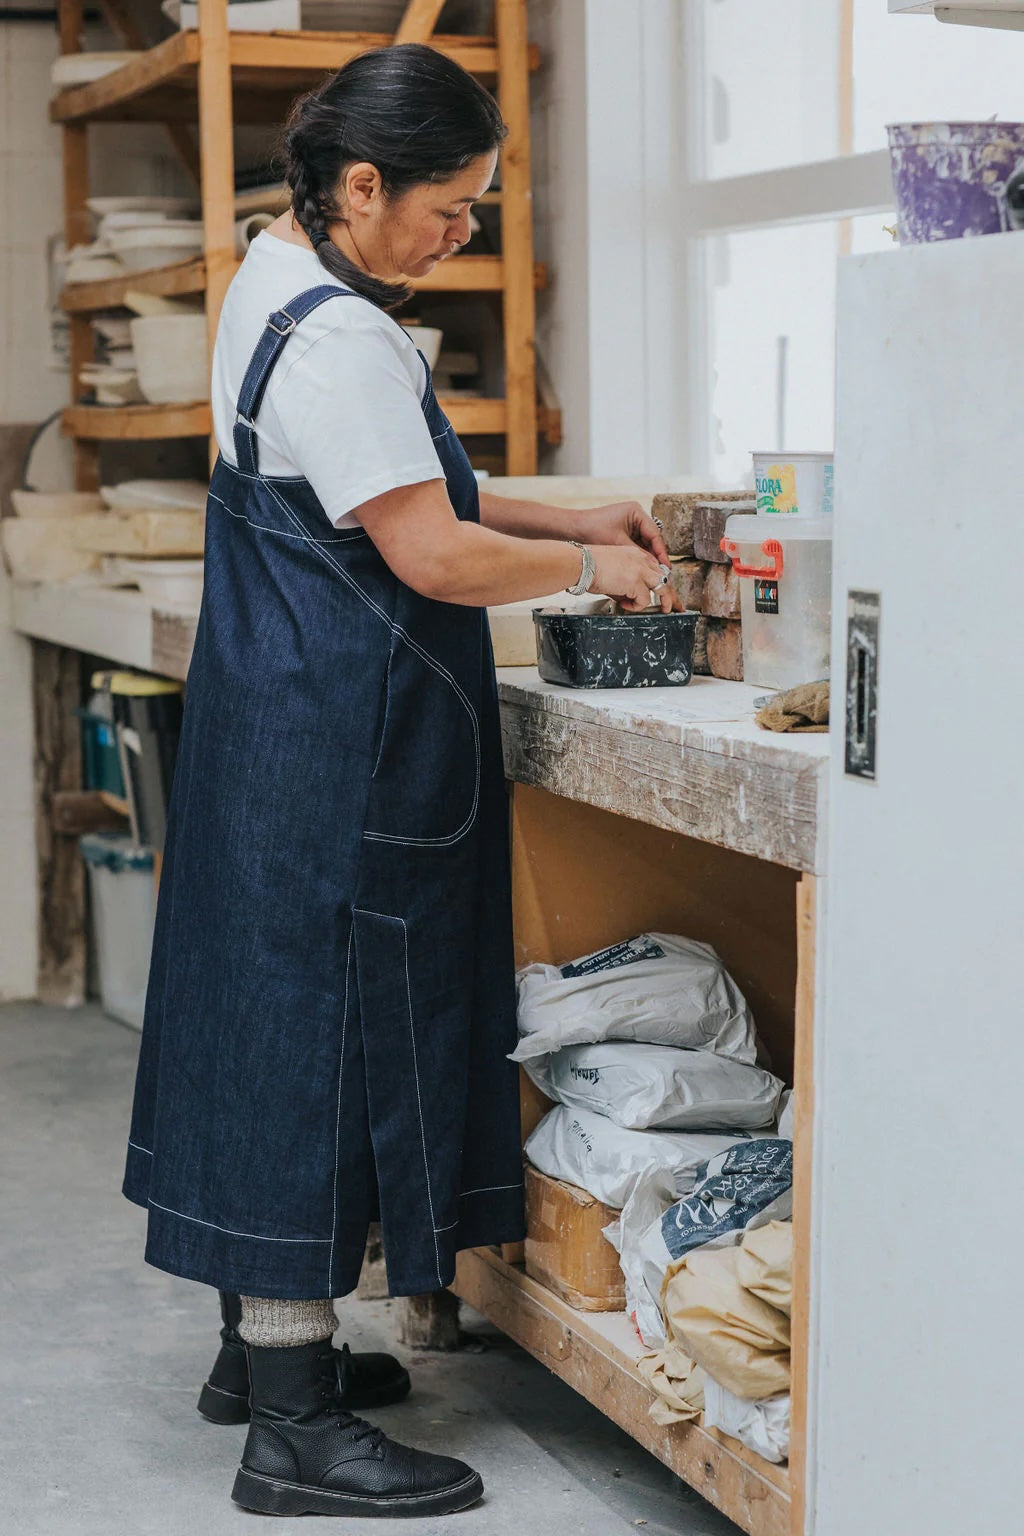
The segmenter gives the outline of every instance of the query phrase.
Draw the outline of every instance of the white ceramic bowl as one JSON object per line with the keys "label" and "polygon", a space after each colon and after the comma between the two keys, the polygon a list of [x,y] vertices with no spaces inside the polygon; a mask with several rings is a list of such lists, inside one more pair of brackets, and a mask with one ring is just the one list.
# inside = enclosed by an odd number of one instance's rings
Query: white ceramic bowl
{"label": "white ceramic bowl", "polygon": [[133,226],[111,230],[105,235],[113,253],[129,270],[141,270],[171,264],[199,254],[203,244],[203,230],[200,222],[187,220],[175,221],[159,219],[147,225]]}
{"label": "white ceramic bowl", "polygon": [[117,571],[121,578],[135,583],[147,600],[155,604],[168,603],[177,606],[199,607],[203,590],[203,559],[160,559],[138,560],[121,557],[117,562]]}
{"label": "white ceramic bowl", "polygon": [[402,328],[425,357],[428,365],[432,370],[439,359],[443,338],[443,331],[439,329],[417,325],[406,325]]}
{"label": "white ceramic bowl", "polygon": [[146,400],[152,403],[180,403],[210,400],[210,380],[207,356],[206,316],[202,313],[197,314],[141,316],[131,320],[131,334],[140,388]]}

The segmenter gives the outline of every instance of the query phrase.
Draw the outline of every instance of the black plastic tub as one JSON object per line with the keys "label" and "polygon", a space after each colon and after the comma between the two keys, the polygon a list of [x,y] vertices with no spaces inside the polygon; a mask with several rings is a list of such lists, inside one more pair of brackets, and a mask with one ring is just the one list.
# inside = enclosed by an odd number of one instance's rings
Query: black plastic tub
{"label": "black plastic tub", "polygon": [[697,612],[621,614],[610,612],[584,612],[551,607],[533,610],[538,650],[538,667],[542,680],[574,688],[611,688],[685,686],[692,676]]}

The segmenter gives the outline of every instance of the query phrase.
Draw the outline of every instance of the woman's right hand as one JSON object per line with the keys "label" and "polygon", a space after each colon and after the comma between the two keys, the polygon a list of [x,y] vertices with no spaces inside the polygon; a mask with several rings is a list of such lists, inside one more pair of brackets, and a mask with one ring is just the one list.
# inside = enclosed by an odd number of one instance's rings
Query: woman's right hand
{"label": "woman's right hand", "polygon": [[671,582],[666,581],[664,568],[647,550],[635,545],[598,545],[589,547],[595,566],[595,577],[588,591],[613,598],[625,612],[635,613],[649,611],[655,606],[665,613],[682,610],[682,603]]}

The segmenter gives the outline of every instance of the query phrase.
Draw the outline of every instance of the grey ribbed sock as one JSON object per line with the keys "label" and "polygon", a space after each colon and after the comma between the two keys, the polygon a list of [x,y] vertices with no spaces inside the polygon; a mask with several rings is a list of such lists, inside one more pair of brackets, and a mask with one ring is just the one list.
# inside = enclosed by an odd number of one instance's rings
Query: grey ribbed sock
{"label": "grey ribbed sock", "polygon": [[331,1299],[287,1300],[241,1296],[242,1317],[237,1331],[243,1340],[254,1347],[273,1348],[304,1345],[330,1339],[339,1325]]}

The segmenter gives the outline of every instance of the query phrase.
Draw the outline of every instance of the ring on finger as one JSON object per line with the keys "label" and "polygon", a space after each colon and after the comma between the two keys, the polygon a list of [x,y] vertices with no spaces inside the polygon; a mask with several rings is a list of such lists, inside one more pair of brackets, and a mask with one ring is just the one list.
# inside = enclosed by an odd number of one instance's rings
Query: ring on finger
{"label": "ring on finger", "polygon": [[664,523],[660,518],[652,514],[652,519],[660,532],[664,533]]}

